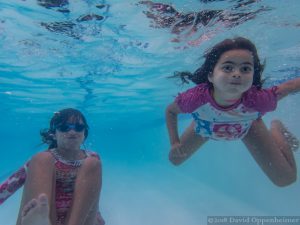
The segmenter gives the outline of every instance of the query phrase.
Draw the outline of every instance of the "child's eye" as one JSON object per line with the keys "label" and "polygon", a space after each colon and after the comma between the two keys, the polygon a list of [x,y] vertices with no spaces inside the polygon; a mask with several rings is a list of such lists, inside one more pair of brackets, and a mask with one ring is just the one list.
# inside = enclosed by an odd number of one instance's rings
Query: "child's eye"
{"label": "child's eye", "polygon": [[252,71],[252,67],[246,66],[245,66],[240,69],[242,73],[248,73]]}
{"label": "child's eye", "polygon": [[230,65],[226,65],[222,67],[222,70],[225,72],[232,72],[234,68],[232,68],[234,67]]}

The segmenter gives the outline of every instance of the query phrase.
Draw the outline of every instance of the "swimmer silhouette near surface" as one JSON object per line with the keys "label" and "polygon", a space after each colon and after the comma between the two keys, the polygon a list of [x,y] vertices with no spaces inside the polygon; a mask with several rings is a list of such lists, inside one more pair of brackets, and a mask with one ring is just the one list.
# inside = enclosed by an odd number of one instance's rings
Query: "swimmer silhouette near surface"
{"label": "swimmer silhouette near surface", "polygon": [[[52,32],[63,34],[72,37],[76,39],[80,39],[82,35],[80,31],[84,30],[85,25],[82,25],[86,22],[92,22],[97,23],[98,29],[102,30],[98,27],[107,19],[107,15],[109,11],[110,5],[103,0],[96,4],[89,4],[89,8],[91,12],[81,15],[75,19],[69,19],[64,21],[46,22],[39,23],[48,30]],[[70,15],[72,12],[69,8],[69,0],[37,0],[38,5],[39,5],[50,10],[54,10],[58,12],[63,13],[66,15]]]}
{"label": "swimmer silhouette near surface", "polygon": [[[150,1],[141,1],[136,5],[141,6],[145,6],[148,8],[143,13],[151,20],[150,27],[161,29],[169,29],[171,34],[175,36],[171,41],[174,42],[186,42],[188,46],[197,46],[210,39],[223,30],[233,28],[247,21],[254,19],[259,14],[271,10],[271,7],[261,6],[254,10],[247,10],[250,4],[257,4],[258,0],[249,0],[247,1],[238,1],[234,6],[229,9],[211,10],[203,10],[192,12],[180,12],[171,5],[162,3],[158,3]],[[213,1],[200,1],[205,3]]]}

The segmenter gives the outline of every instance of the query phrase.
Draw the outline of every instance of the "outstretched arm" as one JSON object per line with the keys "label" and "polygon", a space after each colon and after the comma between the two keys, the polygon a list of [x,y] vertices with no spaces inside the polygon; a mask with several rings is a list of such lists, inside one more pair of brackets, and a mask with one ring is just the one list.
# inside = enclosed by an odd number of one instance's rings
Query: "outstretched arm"
{"label": "outstretched arm", "polygon": [[20,188],[24,185],[26,178],[26,171],[29,164],[29,162],[28,162],[23,166],[20,169],[14,173],[6,180],[2,183],[0,185],[0,205],[4,203],[6,199],[7,199],[11,196]]}
{"label": "outstretched arm", "polygon": [[172,147],[175,144],[181,143],[180,142],[178,131],[178,124],[177,115],[182,112],[181,111],[177,104],[174,102],[167,107],[166,112],[166,119],[167,127],[169,135],[170,143]]}
{"label": "outstretched arm", "polygon": [[169,154],[169,160],[175,165],[179,165],[189,158],[192,154],[196,152],[208,139],[204,138],[199,135],[195,133],[194,127],[195,125],[193,121],[190,125],[179,138],[177,120],[177,115],[182,112],[175,101],[167,107],[166,114],[167,128],[168,128],[171,147]]}
{"label": "outstretched arm", "polygon": [[278,84],[278,89],[277,91],[278,95],[277,99],[280,100],[286,96],[292,93],[296,93],[300,91],[300,77],[293,79],[283,83],[279,85]]}

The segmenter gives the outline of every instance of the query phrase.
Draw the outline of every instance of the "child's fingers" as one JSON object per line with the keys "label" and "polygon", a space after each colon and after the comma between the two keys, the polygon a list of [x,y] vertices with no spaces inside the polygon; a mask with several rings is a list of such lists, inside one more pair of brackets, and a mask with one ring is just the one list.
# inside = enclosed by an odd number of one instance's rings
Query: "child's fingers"
{"label": "child's fingers", "polygon": [[172,149],[173,153],[174,156],[179,158],[186,157],[187,155],[187,154],[181,146],[177,146]]}

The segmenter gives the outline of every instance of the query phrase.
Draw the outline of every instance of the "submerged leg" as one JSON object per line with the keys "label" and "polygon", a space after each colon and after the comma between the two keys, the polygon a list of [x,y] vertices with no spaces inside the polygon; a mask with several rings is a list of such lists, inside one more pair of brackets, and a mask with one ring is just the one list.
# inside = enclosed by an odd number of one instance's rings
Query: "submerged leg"
{"label": "submerged leg", "polygon": [[49,208],[48,199],[46,195],[44,194],[40,194],[37,199],[33,199],[26,204],[23,208],[21,219],[21,224],[24,225],[51,225],[50,221],[49,220]]}
{"label": "submerged leg", "polygon": [[[44,207],[40,207],[39,199],[41,194],[46,196],[47,201],[49,204],[49,208],[47,218],[54,224],[56,216],[55,203],[55,187],[55,171],[53,158],[51,154],[47,152],[41,152],[33,157],[30,161],[29,166],[27,171],[27,175],[23,191],[22,199],[19,213],[17,221],[17,225],[21,225],[23,220],[28,224],[26,221],[30,221],[36,218],[36,214],[40,211],[45,212]],[[41,198],[43,204],[46,201],[44,197]]]}
{"label": "submerged leg", "polygon": [[95,225],[97,220],[97,214],[99,206],[99,200],[102,183],[102,173],[101,164],[100,160],[95,157],[88,157],[84,162],[80,168],[78,172],[75,184],[72,207],[69,212],[68,219],[67,218],[68,224],[76,224],[91,225]]}
{"label": "submerged leg", "polygon": [[199,135],[195,133],[194,126],[194,122],[191,123],[191,124],[185,131],[180,138],[180,143],[177,145],[172,147],[172,148],[169,153],[169,159],[174,165],[178,165],[182,163],[187,159],[203,145],[208,139],[209,138],[204,138]]}
{"label": "submerged leg", "polygon": [[[297,151],[299,147],[299,141],[279,120],[273,120],[271,124],[271,130],[273,137],[275,137],[276,141],[277,139],[282,146],[287,145],[284,149],[290,149],[293,151]],[[287,150],[287,154],[292,152],[288,151]]]}
{"label": "submerged leg", "polygon": [[292,134],[283,126],[281,122],[277,120],[272,122],[271,130],[269,131],[262,120],[257,120],[253,122],[253,123],[248,133],[244,138],[243,141],[254,158],[258,164],[273,183],[279,186],[286,186],[296,181],[297,173],[296,165],[292,150],[293,146],[297,148],[299,143],[294,141],[294,144],[290,141],[295,139]]}

